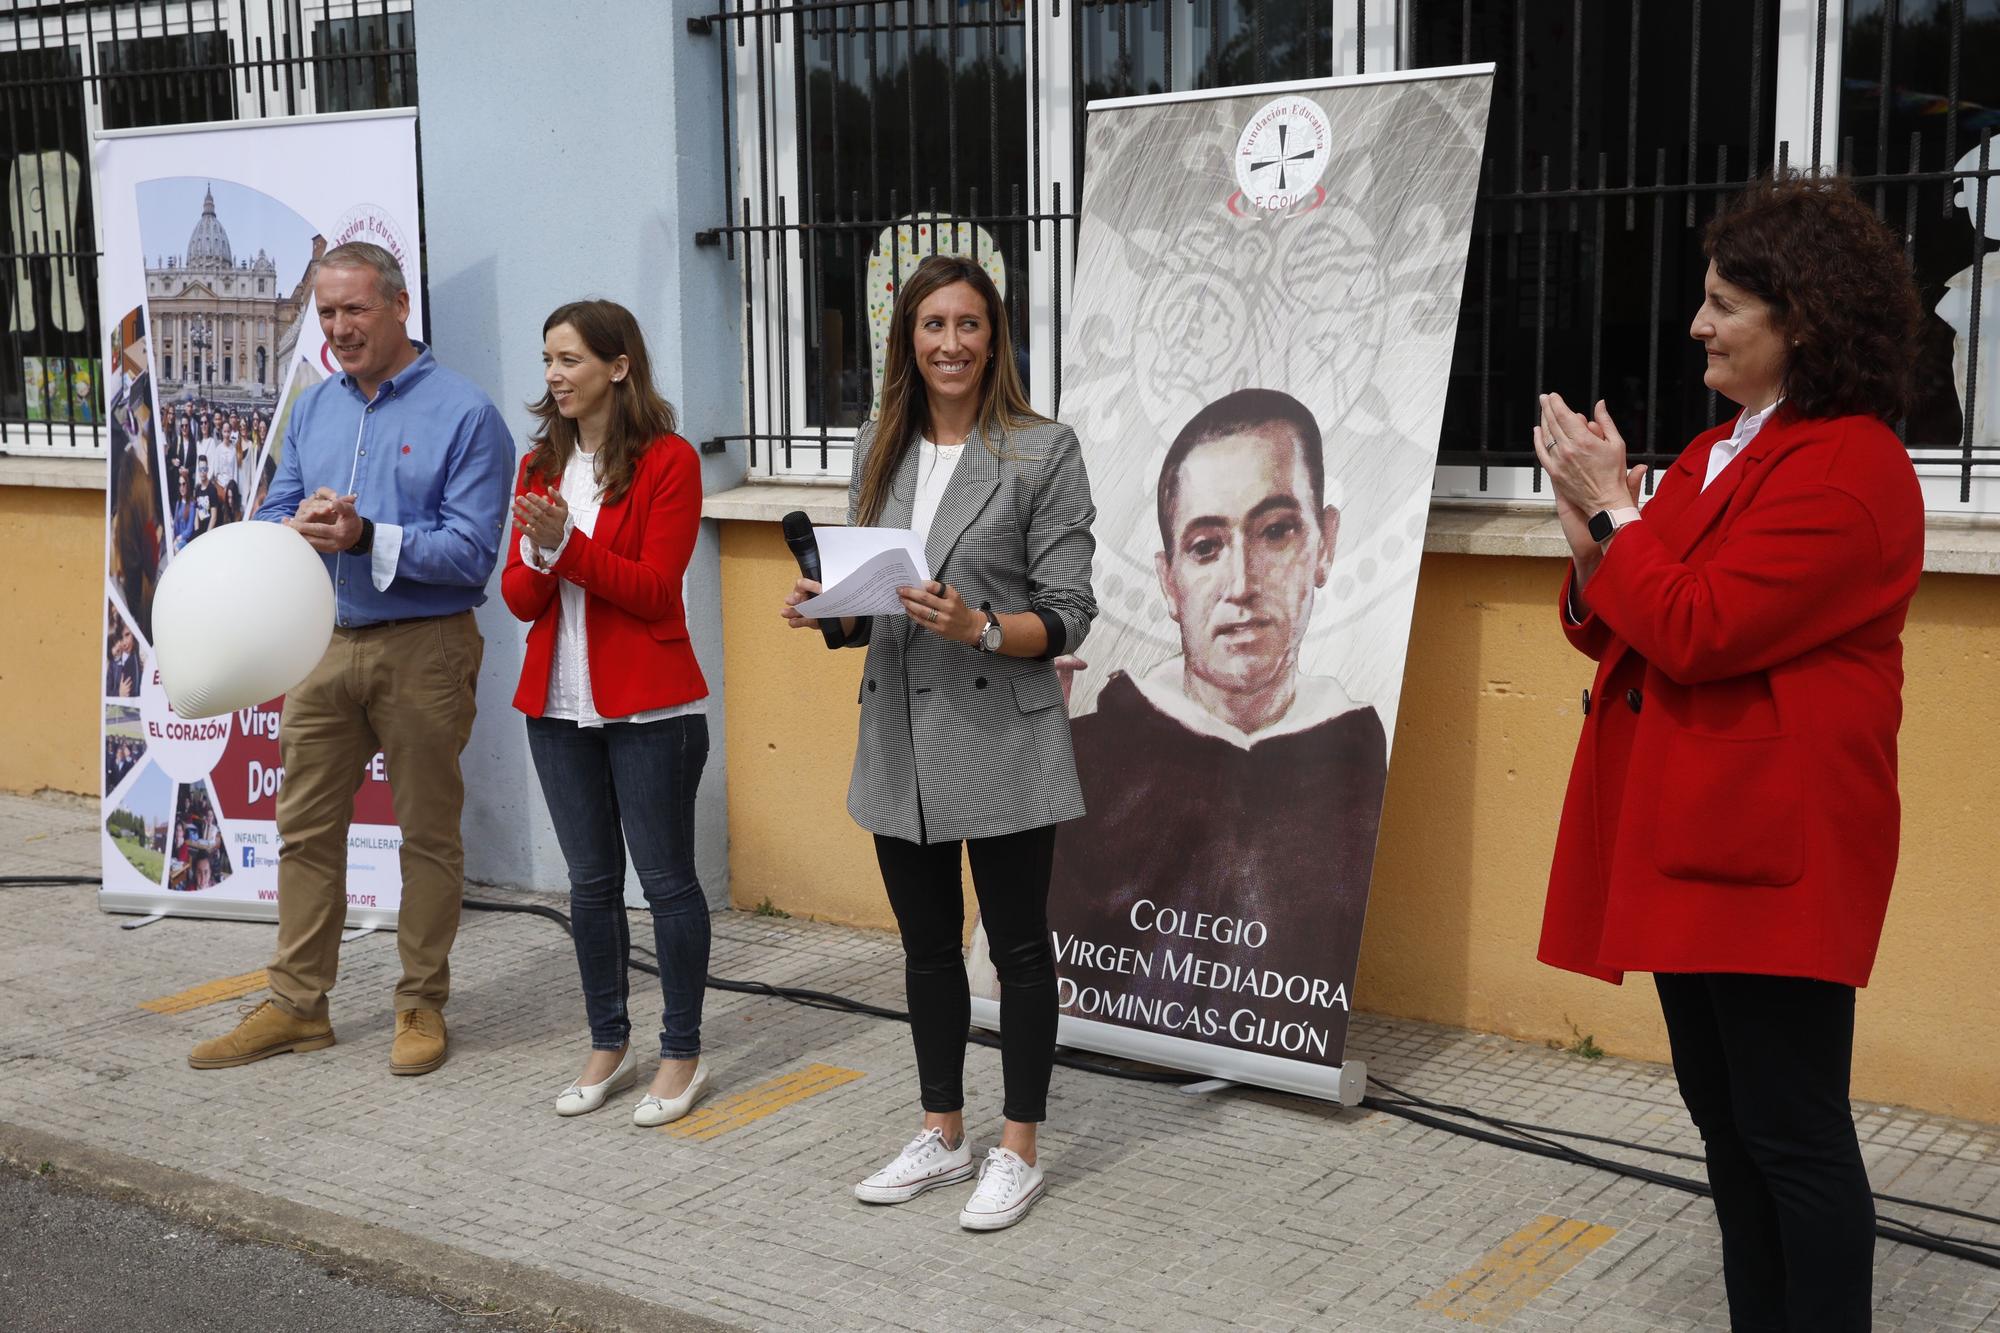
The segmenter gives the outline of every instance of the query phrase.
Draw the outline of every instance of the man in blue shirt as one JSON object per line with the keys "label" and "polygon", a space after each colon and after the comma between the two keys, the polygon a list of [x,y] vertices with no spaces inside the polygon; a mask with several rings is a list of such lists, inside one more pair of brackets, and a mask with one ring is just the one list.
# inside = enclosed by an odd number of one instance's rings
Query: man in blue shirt
{"label": "man in blue shirt", "polygon": [[255,518],[290,525],[321,553],[336,594],[336,630],[322,662],[286,697],[279,734],[284,773],[275,811],[280,838],[278,947],[268,971],[272,996],[226,1035],[197,1044],[189,1058],[195,1068],[220,1068],[334,1044],[328,1009],[345,917],[348,828],[357,791],[378,748],[385,757],[402,843],[398,943],[402,964],[390,1072],[422,1075],[443,1064],[447,1047],[442,1011],[449,989],[448,957],[459,919],[463,862],[460,822],[465,787],[458,758],[470,736],[483,643],[473,617],[495,565],[512,487],[515,447],[497,409],[471,381],[438,365],[427,347],[406,337],[409,296],[395,257],[371,243],[348,243],[323,255],[314,283],[320,325],[344,373],[307,390],[291,410],[278,474]]}

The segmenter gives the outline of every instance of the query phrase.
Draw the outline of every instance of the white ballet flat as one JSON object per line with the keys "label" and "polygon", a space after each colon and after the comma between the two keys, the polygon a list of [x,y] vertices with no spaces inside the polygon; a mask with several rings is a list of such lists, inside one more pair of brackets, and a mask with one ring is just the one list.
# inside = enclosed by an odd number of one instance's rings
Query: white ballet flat
{"label": "white ballet flat", "polygon": [[555,1105],[557,1115],[566,1117],[584,1114],[598,1109],[611,1095],[629,1088],[636,1081],[637,1067],[635,1050],[628,1046],[623,1058],[610,1077],[598,1083],[589,1085],[573,1083],[558,1095]]}
{"label": "white ballet flat", "polygon": [[632,1113],[632,1124],[641,1127],[654,1127],[667,1124],[684,1117],[707,1089],[709,1078],[707,1066],[699,1062],[685,1090],[676,1097],[663,1099],[649,1093],[638,1102]]}

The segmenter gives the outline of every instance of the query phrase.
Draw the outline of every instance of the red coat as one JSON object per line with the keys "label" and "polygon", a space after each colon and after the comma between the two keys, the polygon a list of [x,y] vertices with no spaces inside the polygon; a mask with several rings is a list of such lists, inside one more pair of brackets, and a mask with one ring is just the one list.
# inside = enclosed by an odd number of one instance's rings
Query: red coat
{"label": "red coat", "polygon": [[1925,513],[1913,465],[1893,433],[1872,417],[1788,421],[1781,410],[1704,492],[1700,487],[1711,445],[1729,436],[1727,424],[1698,437],[1666,474],[1640,520],[1619,531],[1587,588],[1588,619],[1564,629],[1577,648],[1598,661],[1563,809],[1538,957],[1556,966],[1618,982],[1623,971],[1718,971],[1800,976],[1865,986],[1873,963],[1898,856],[1900,812],[1895,758],[1903,676],[1900,634],[1921,571]]}
{"label": "red coat", "polygon": [[[675,434],[653,441],[638,459],[632,486],[622,498],[601,508],[591,536],[574,529],[551,574],[540,573],[520,559],[520,529],[515,527],[507,544],[501,594],[516,618],[531,622],[514,707],[532,717],[543,715],[560,611],[559,580],[567,579],[586,590],[585,627],[592,690],[597,711],[608,718],[704,699],[708,690],[689,641],[681,584],[698,534],[702,493],[699,460],[693,445]],[[517,492],[548,493],[545,481],[528,475],[524,458],[517,480]]]}

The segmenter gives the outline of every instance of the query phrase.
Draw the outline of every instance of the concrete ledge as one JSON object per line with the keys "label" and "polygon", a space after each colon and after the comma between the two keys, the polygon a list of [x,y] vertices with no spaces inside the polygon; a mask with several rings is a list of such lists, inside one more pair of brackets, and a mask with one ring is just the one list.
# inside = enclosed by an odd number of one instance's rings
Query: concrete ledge
{"label": "concrete ledge", "polygon": [[1431,506],[1423,549],[1429,553],[1567,558],[1569,550],[1551,503],[1539,505],[1437,501]]}
{"label": "concrete ledge", "polygon": [[316,1259],[409,1292],[440,1295],[460,1306],[514,1307],[514,1319],[539,1318],[556,1327],[602,1333],[722,1333],[731,1326],[511,1262],[483,1257],[415,1234],[365,1222],[10,1123],[0,1122],[0,1159],[32,1173],[48,1167],[55,1182],[109,1199],[131,1202],[195,1222],[228,1237],[289,1245]]}
{"label": "concrete ledge", "polygon": [[[1568,555],[1568,546],[1550,504],[1480,503],[1435,501],[1429,515],[1424,550],[1434,553],[1561,559]],[[785,513],[803,509],[816,525],[837,525],[845,522],[846,486],[841,482],[753,481],[704,497],[703,517],[729,521],[779,521]],[[2000,516],[1933,515],[1927,521],[1924,570],[1933,573],[2000,575]]]}
{"label": "concrete ledge", "polygon": [[816,525],[845,525],[847,509],[847,485],[845,481],[830,480],[825,482],[771,481],[748,482],[704,497],[702,515],[706,519],[779,522],[789,511],[804,510]]}
{"label": "concrete ledge", "polygon": [[2000,516],[1965,516],[1932,514],[1926,522],[1925,572],[1989,575],[2000,574]]}
{"label": "concrete ledge", "polygon": [[[1568,546],[1550,505],[1472,503],[1440,501],[1433,503],[1426,532],[1425,551],[1441,553],[1566,558]],[[1932,514],[1927,517],[1924,572],[1984,575],[2000,575],[2000,517]]]}
{"label": "concrete ledge", "polygon": [[104,490],[108,483],[108,469],[104,457],[82,458],[41,455],[0,455],[0,487],[33,487]]}

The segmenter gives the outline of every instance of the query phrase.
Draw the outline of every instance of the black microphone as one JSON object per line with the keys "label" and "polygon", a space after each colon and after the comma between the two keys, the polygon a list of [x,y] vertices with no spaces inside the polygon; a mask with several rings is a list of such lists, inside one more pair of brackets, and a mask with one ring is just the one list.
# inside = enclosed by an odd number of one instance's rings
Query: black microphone
{"label": "black microphone", "polygon": [[[796,560],[803,577],[816,582],[822,581],[822,569],[818,545],[809,516],[803,511],[792,511],[783,517],[781,524],[785,540]],[[835,620],[820,620],[819,627],[829,648],[840,648],[845,639],[840,622]]]}

